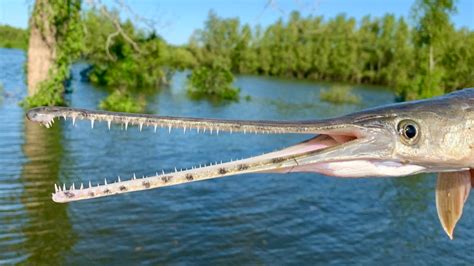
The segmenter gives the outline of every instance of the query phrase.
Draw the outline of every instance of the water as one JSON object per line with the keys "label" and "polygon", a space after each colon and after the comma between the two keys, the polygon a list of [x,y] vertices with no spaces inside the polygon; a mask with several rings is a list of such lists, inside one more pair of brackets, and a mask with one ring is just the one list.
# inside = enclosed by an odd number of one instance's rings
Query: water
{"label": "water", "polygon": [[[69,204],[56,204],[49,199],[54,183],[102,182],[105,177],[149,175],[159,171],[260,154],[304,140],[308,136],[290,135],[207,135],[164,130],[155,134],[151,128],[140,133],[136,127],[123,132],[118,125],[109,132],[105,124],[98,124],[93,131],[87,122],[80,122],[74,129],[70,122],[56,123],[51,130],[25,121],[23,110],[16,105],[24,95],[23,72],[24,52],[0,48],[0,79],[6,95],[0,105],[0,264],[71,264],[75,265],[184,264],[354,264],[419,264],[424,265],[473,264],[474,231],[470,225],[474,224],[474,209],[472,197],[466,205],[464,214],[456,230],[454,241],[449,241],[438,222],[434,200],[435,175],[423,175],[401,178],[361,179],[341,179],[312,174],[263,174],[243,175]],[[253,100],[227,104],[215,104],[204,101],[189,101],[184,90],[185,74],[177,74],[170,89],[165,89],[151,100],[151,111],[163,115],[250,119],[278,119],[283,120],[323,118],[391,102],[394,96],[387,90],[361,86],[354,90],[363,100],[361,105],[334,105],[318,101],[319,93],[324,84],[246,76],[239,77],[236,82],[244,95],[250,95]],[[79,79],[79,71],[86,65],[78,64],[73,67],[73,84],[74,92],[69,99],[73,107],[95,108],[106,93]]]}

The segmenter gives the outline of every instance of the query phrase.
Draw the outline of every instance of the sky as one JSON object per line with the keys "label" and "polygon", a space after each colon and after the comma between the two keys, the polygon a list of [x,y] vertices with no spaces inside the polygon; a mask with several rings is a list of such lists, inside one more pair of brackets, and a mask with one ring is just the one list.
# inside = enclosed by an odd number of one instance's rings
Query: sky
{"label": "sky", "polygon": [[[286,18],[292,10],[298,10],[303,16],[310,15],[322,15],[326,18],[330,18],[342,13],[359,19],[366,15],[378,17],[388,13],[409,18],[413,0],[275,0],[271,1],[267,0],[134,0],[101,0],[104,4],[110,7],[118,7],[117,2],[124,1],[129,8],[120,8],[124,17],[141,17],[140,21],[152,20],[157,33],[170,43],[178,45],[186,43],[194,30],[198,28],[202,28],[207,17],[209,10],[214,10],[218,16],[226,18],[238,17],[241,23],[248,23],[253,26],[259,24],[263,26],[269,25],[281,17]],[[0,23],[22,28],[27,28],[28,18],[35,0],[0,0]],[[457,28],[464,27],[474,30],[474,0],[457,0],[457,14],[452,17],[452,21]],[[90,6],[84,4],[86,8]],[[88,0],[83,3],[92,1]]]}

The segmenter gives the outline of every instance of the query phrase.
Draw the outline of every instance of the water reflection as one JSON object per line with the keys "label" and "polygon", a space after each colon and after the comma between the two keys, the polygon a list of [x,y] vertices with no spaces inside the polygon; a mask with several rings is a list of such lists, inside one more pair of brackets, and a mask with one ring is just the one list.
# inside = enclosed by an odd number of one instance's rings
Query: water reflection
{"label": "water reflection", "polygon": [[[413,234],[404,238],[403,235],[398,237],[405,240],[403,242],[407,245],[413,245],[414,241],[419,244],[425,241],[434,239],[440,235],[441,231],[441,227],[436,227],[437,221],[436,212],[434,208],[435,203],[434,192],[434,176],[426,174],[420,174],[412,176],[395,178],[391,178],[390,182],[387,186],[387,190],[390,190],[393,195],[392,199],[388,205],[389,213],[391,217],[391,227],[397,232],[402,232],[407,231],[407,227],[420,232],[419,234]],[[436,226],[420,226],[422,220],[431,220],[430,224]]]}
{"label": "water reflection", "polygon": [[75,244],[76,238],[67,214],[67,205],[57,204],[51,201],[52,184],[58,183],[63,152],[62,141],[62,130],[59,123],[49,130],[25,120],[24,129],[24,140],[23,151],[28,160],[23,166],[22,173],[22,181],[24,188],[21,200],[26,210],[28,216],[28,220],[22,228],[25,238],[23,245],[25,252],[29,255],[24,264],[32,265],[45,264],[51,265],[60,264],[64,258],[65,253]]}
{"label": "water reflection", "polygon": [[393,203],[398,208],[392,208],[395,210],[401,215],[406,216],[426,212],[429,204],[433,204],[434,195],[434,191],[429,184],[431,179],[429,175],[423,174],[419,174],[414,176],[395,178],[390,178],[391,182],[392,188],[395,193]]}

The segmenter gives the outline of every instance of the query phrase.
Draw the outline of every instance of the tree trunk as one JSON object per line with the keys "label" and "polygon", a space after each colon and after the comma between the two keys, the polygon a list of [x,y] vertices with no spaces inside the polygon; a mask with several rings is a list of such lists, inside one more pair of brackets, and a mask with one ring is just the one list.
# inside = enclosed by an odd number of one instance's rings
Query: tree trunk
{"label": "tree trunk", "polygon": [[38,84],[48,78],[50,69],[53,65],[56,58],[56,45],[55,34],[56,30],[55,26],[51,23],[52,19],[52,11],[48,0],[36,0],[33,13],[30,19],[30,32],[28,48],[27,76],[28,90],[28,96],[33,96],[39,89]]}
{"label": "tree trunk", "polygon": [[433,47],[430,43],[429,52],[429,72],[431,73],[433,70],[435,62],[434,64],[434,62]]}

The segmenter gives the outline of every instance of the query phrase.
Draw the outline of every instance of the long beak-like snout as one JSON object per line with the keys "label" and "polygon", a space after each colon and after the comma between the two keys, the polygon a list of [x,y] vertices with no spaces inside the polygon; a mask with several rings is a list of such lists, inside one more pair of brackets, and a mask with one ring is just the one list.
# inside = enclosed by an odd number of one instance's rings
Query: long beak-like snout
{"label": "long beak-like snout", "polygon": [[129,124],[154,128],[165,127],[169,129],[177,127],[190,130],[217,132],[221,131],[251,133],[296,133],[313,135],[314,137],[304,142],[275,152],[240,160],[206,166],[201,166],[186,170],[159,174],[139,179],[133,178],[129,180],[94,186],[73,186],[68,189],[57,185],[52,199],[58,202],[65,202],[86,199],[180,184],[195,181],[247,173],[266,172],[284,173],[289,172],[316,172],[334,176],[350,177],[400,175],[420,170],[415,166],[405,166],[398,162],[390,160],[393,148],[392,137],[390,133],[378,124],[375,126],[371,124],[370,118],[347,116],[331,119],[314,121],[292,122],[217,120],[129,114],[56,107],[43,107],[30,110],[26,115],[29,119],[51,127],[55,118],[71,119],[73,123],[78,119],[86,119],[91,121],[91,127],[96,122],[105,121],[110,127],[110,123],[122,123],[126,129]]}

